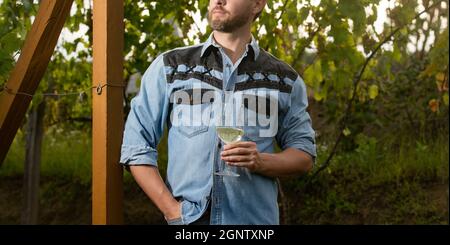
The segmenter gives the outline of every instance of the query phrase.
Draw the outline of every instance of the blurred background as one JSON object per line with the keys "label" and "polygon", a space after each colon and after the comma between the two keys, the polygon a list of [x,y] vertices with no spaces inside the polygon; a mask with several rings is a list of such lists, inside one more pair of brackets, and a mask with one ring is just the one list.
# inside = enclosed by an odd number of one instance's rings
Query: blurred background
{"label": "blurred background", "polygon": [[[289,64],[302,76],[307,86],[313,126],[317,134],[318,157],[314,170],[303,176],[281,178],[279,202],[282,224],[448,224],[449,133],[448,56],[448,0],[269,0],[265,11],[253,26],[253,34],[263,48]],[[38,218],[35,222],[42,224],[91,224],[91,123],[92,45],[92,0],[75,0],[74,4],[48,68],[24,120],[0,169],[0,224],[16,224],[27,223],[24,200],[26,189],[24,185],[24,170],[31,138],[42,142],[40,161],[40,184],[34,188],[39,192]],[[127,85],[124,94],[125,116],[129,109],[129,103],[139,90],[141,76],[157,55],[172,48],[200,43],[207,38],[211,30],[207,25],[206,15],[208,0],[179,0],[175,1],[125,0],[125,18],[124,81]],[[0,0],[0,87],[3,88],[20,53],[21,46],[38,10],[38,1],[26,0]],[[124,208],[126,224],[165,224],[164,218],[136,184],[129,173],[124,171]],[[165,178],[167,140],[165,135],[158,146],[161,175]]]}

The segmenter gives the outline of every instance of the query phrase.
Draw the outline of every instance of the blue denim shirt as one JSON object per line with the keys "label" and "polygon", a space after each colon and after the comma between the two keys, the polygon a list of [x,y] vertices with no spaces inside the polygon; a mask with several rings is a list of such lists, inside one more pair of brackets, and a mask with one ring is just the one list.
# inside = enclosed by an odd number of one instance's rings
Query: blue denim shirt
{"label": "blue denim shirt", "polygon": [[[171,224],[189,224],[200,218],[210,204],[211,205],[210,224],[279,224],[278,193],[277,183],[275,179],[251,172],[245,168],[238,168],[240,177],[217,176],[213,173],[224,168],[220,156],[222,145],[214,128],[217,117],[213,100],[196,100],[196,90],[201,95],[210,92],[219,97],[214,101],[219,101],[225,90],[234,94],[258,94],[266,92],[276,92],[276,133],[266,138],[259,133],[262,126],[258,124],[244,127],[245,134],[242,140],[256,142],[259,152],[273,153],[275,140],[281,149],[294,148],[310,154],[315,159],[316,155],[315,136],[307,109],[308,104],[305,85],[300,76],[289,66],[260,48],[254,38],[246,47],[244,54],[234,65],[222,48],[214,40],[212,33],[207,41],[198,45],[174,49],[159,55],[152,63],[142,78],[140,92],[131,102],[131,109],[125,125],[120,162],[124,165],[146,165],[157,166],[157,146],[163,133],[164,127],[168,127],[168,162],[166,183],[173,196],[182,201],[182,218]],[[258,110],[252,110],[246,105],[242,114],[248,119],[258,114]],[[176,98],[176,93],[184,90],[188,96],[184,101]],[[195,122],[186,124],[184,118]],[[174,119],[180,119],[178,123],[174,123]]]}

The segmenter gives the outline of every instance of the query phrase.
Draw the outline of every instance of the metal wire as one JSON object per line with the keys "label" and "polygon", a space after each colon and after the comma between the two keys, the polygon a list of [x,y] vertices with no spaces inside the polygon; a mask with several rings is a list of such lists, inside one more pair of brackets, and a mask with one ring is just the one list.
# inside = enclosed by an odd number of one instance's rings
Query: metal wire
{"label": "metal wire", "polygon": [[[103,88],[106,87],[115,87],[124,88],[125,86],[126,85],[110,84],[107,83],[103,84],[99,83],[97,86],[93,86],[80,91],[57,93],[43,93],[42,95],[45,97],[52,97],[69,96],[76,95],[81,96],[83,93],[92,92],[92,89],[96,89],[96,93],[99,95],[103,92]],[[8,88],[6,84],[2,87],[0,87],[0,93],[5,92],[11,95],[21,95],[26,96],[31,98],[35,95],[19,91],[13,91],[12,89]]]}

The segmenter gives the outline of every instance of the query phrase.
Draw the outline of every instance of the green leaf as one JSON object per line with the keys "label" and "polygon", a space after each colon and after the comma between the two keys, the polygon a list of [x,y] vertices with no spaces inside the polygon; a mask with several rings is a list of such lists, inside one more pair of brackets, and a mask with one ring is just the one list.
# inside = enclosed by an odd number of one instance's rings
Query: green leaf
{"label": "green leaf", "polygon": [[20,47],[21,43],[22,43],[20,39],[18,38],[17,33],[14,29],[13,31],[12,31],[0,38],[0,45],[3,50],[4,48],[4,51],[10,54],[21,48]]}
{"label": "green leaf", "polygon": [[446,92],[443,96],[443,101],[445,106],[449,106],[449,94],[447,93]]}
{"label": "green leaf", "polygon": [[367,19],[367,24],[370,25],[372,24],[377,20],[378,16],[378,10],[376,5],[373,5],[372,8],[372,13],[373,11],[372,15],[368,16]]}
{"label": "green leaf", "polygon": [[366,16],[364,8],[361,1],[357,1],[341,0],[338,4],[339,11],[341,12],[343,16],[348,17],[353,20],[353,29],[356,34],[361,34],[364,30],[366,23]]}
{"label": "green leaf", "polygon": [[286,13],[290,20],[291,19],[296,19],[298,18],[298,14],[296,10],[297,9],[289,8],[286,11]]}
{"label": "green leaf", "polygon": [[371,85],[369,88],[369,98],[373,100],[374,99],[378,96],[379,90],[378,86],[376,85]]}
{"label": "green leaf", "polygon": [[317,87],[323,80],[322,72],[321,63],[322,62],[318,61],[311,65],[306,69],[304,73],[305,83],[310,86],[313,87]]}
{"label": "green leaf", "polygon": [[316,91],[314,91],[314,98],[316,101],[320,101],[324,98],[320,92]]}
{"label": "green leaf", "polygon": [[298,18],[299,23],[303,23],[305,21],[309,14],[310,10],[309,8],[303,7],[304,8],[300,9],[299,13],[297,18]]}
{"label": "green leaf", "polygon": [[351,133],[350,129],[347,127],[343,130],[344,137],[345,135],[346,137],[350,135]]}
{"label": "green leaf", "polygon": [[23,0],[23,4],[26,12],[30,12],[32,8],[33,4],[32,1],[28,0]]}

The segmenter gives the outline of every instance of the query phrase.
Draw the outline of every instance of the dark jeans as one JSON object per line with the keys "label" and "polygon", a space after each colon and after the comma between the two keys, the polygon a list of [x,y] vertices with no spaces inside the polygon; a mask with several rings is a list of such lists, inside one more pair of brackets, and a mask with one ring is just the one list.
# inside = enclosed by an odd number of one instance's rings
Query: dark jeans
{"label": "dark jeans", "polygon": [[210,223],[210,205],[208,205],[207,209],[203,215],[197,220],[189,224],[190,225],[209,225]]}

